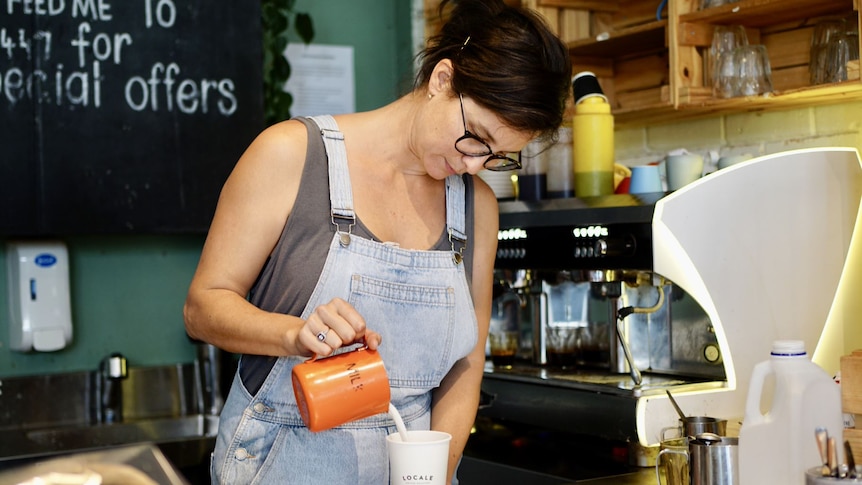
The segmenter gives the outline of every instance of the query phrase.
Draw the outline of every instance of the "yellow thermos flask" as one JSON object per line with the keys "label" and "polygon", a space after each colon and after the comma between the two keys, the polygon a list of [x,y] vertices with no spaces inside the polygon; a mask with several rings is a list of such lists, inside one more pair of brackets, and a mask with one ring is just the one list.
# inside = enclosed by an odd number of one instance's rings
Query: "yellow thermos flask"
{"label": "yellow thermos flask", "polygon": [[608,101],[602,90],[594,73],[585,71],[575,75],[572,80],[575,103],[575,111],[572,128],[573,134],[573,164],[575,193],[575,197],[588,197],[614,194],[614,121]]}

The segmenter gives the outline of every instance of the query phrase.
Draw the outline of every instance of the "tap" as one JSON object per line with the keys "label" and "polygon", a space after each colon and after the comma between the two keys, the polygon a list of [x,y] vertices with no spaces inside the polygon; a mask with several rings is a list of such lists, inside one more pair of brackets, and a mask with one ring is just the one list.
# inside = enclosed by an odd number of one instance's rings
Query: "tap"
{"label": "tap", "polygon": [[127,359],[120,353],[114,353],[101,360],[99,368],[99,408],[101,421],[105,423],[117,423],[123,421],[123,404],[122,381],[128,377]]}
{"label": "tap", "polygon": [[197,342],[197,366],[199,374],[199,383],[201,387],[202,403],[205,412],[211,415],[219,415],[224,404],[224,401],[221,390],[221,350],[213,345],[202,342]]}

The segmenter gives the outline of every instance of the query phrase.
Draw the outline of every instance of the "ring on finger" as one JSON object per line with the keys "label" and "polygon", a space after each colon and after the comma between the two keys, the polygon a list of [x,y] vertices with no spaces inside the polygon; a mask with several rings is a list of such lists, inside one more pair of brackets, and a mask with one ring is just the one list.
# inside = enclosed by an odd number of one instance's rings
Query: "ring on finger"
{"label": "ring on finger", "polygon": [[317,333],[316,338],[321,342],[325,341],[328,333],[331,329],[332,328],[326,328],[326,330]]}

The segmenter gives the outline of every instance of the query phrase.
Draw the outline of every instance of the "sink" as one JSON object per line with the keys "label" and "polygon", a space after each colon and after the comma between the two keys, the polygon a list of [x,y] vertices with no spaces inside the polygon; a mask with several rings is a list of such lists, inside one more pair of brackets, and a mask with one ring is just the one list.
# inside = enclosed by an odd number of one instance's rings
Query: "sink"
{"label": "sink", "polygon": [[56,457],[84,452],[103,452],[127,445],[153,444],[176,466],[184,471],[208,470],[209,457],[215,445],[219,410],[208,404],[210,395],[203,379],[202,366],[197,362],[148,367],[128,366],[128,376],[120,381],[122,396],[118,403],[123,407],[117,422],[108,422],[102,408],[104,385],[101,372],[87,371],[5,378],[0,379],[0,471]]}
{"label": "sink", "polygon": [[77,425],[30,429],[14,429],[0,430],[0,462],[6,457],[20,458],[91,450],[138,443],[153,443],[159,445],[190,440],[215,439],[218,426],[218,416],[196,414],[185,416],[151,419],[109,424]]}

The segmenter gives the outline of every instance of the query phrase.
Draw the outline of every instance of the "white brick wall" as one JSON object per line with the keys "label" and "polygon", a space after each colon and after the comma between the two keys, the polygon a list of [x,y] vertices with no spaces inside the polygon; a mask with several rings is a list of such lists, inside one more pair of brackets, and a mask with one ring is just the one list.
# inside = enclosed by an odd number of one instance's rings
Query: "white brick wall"
{"label": "white brick wall", "polygon": [[615,133],[615,148],[617,162],[630,166],[661,160],[669,150],[681,148],[704,155],[708,162],[716,156],[748,153],[758,156],[794,149],[824,146],[851,146],[862,152],[862,101],[849,103],[808,107],[793,110],[736,114],[643,127],[620,129]]}

